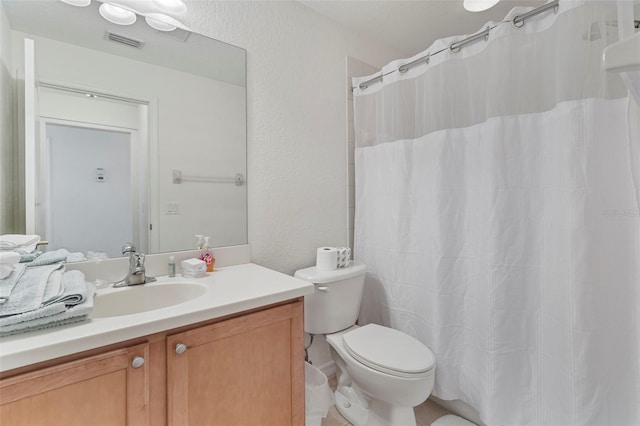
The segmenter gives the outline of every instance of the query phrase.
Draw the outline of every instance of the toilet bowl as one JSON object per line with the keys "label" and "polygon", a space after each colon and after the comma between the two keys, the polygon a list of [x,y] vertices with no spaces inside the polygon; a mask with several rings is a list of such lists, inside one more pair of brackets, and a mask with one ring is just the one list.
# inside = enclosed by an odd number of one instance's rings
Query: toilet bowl
{"label": "toilet bowl", "polygon": [[337,367],[336,407],[345,418],[355,425],[416,425],[413,408],[426,400],[433,389],[435,374],[435,360],[430,350],[420,342],[399,331],[373,324],[360,327],[355,326],[345,331],[326,335],[327,342],[330,346],[332,357]]}
{"label": "toilet bowl", "polygon": [[294,276],[314,283],[316,292],[305,297],[305,332],[312,334],[324,334],[330,349],[332,358],[336,365],[337,388],[335,392],[336,406],[339,412],[355,426],[412,426],[416,424],[413,407],[425,401],[433,390],[435,374],[435,358],[432,352],[418,340],[397,330],[371,323],[360,327],[355,325],[359,311],[366,269],[364,265],[352,262],[349,267],[331,271],[319,271],[314,267],[297,271]]}

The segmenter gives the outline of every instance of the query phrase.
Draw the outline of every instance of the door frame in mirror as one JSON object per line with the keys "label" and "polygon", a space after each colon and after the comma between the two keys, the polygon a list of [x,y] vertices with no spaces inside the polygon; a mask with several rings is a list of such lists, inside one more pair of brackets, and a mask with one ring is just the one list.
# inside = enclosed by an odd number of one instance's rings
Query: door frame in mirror
{"label": "door frame in mirror", "polygon": [[[90,89],[48,82],[38,81],[37,90],[40,99],[54,99],[63,95],[75,96],[86,106],[101,98],[126,106],[134,105],[138,107],[136,123],[113,119],[119,114],[105,114],[101,111],[92,114],[89,108],[84,107],[80,117],[70,108],[62,108],[63,101],[57,103],[58,107],[47,106],[36,114],[39,132],[38,143],[34,152],[35,173],[33,179],[35,187],[35,209],[34,222],[30,225],[34,232],[46,239],[51,230],[43,222],[44,214],[41,210],[46,206],[46,195],[42,190],[44,183],[43,176],[47,176],[46,155],[47,145],[46,124],[54,124],[100,130],[121,130],[132,135],[131,167],[132,211],[133,232],[132,241],[138,249],[147,252],[158,246],[156,233],[149,231],[153,218],[159,215],[158,209],[152,201],[157,198],[157,158],[157,138],[150,137],[157,118],[157,100],[143,100],[101,92],[96,92]],[[87,95],[95,96],[97,99],[84,99]]]}

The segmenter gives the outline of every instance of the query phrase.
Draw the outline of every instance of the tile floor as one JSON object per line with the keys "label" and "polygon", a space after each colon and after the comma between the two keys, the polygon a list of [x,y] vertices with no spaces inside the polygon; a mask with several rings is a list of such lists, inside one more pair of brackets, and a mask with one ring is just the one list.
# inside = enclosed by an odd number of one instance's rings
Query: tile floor
{"label": "tile floor", "polygon": [[[437,419],[446,414],[449,414],[450,412],[430,400],[428,400],[414,409],[417,426],[429,426]],[[326,418],[323,419],[321,425],[324,426],[350,426],[351,424],[339,414],[335,406],[332,406]],[[332,389],[335,389],[336,381],[335,376],[329,377],[329,384]]]}

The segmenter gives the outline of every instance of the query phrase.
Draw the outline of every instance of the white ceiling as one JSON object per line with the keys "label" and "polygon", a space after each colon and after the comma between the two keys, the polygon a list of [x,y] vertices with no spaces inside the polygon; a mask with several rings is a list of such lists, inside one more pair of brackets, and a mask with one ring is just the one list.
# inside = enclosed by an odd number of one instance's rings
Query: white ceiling
{"label": "white ceiling", "polygon": [[503,0],[487,11],[476,13],[467,12],[462,6],[463,0],[299,0],[305,5],[343,26],[401,50],[409,57],[426,49],[437,39],[451,36],[476,33],[489,21],[501,21],[512,8],[517,6],[536,7],[545,4],[547,0]]}

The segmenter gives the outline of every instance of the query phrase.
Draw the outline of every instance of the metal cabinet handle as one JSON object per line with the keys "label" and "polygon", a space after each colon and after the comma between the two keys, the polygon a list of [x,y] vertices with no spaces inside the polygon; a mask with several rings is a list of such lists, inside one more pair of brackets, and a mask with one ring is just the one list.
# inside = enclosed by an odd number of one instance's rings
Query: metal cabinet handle
{"label": "metal cabinet handle", "polygon": [[187,351],[187,346],[182,343],[180,343],[176,345],[175,350],[176,354],[180,355]]}
{"label": "metal cabinet handle", "polygon": [[140,356],[137,356],[133,358],[132,363],[132,367],[137,369],[143,366],[145,362],[144,358]]}

